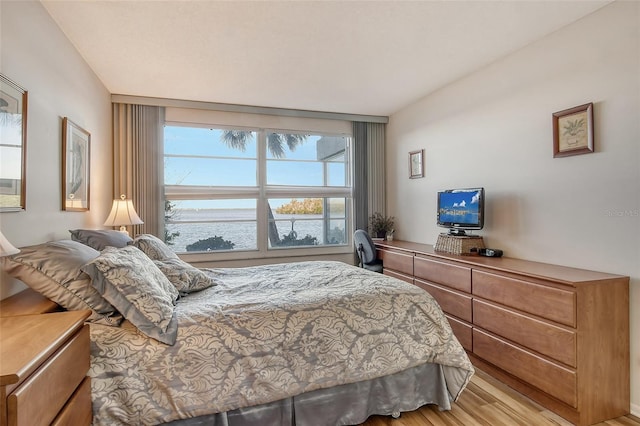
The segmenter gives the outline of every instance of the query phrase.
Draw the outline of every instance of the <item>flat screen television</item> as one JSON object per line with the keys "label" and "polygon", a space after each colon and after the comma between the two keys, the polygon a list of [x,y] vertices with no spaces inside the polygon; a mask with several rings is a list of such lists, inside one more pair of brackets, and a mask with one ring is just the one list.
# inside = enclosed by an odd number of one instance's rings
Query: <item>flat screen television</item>
{"label": "flat screen television", "polygon": [[449,229],[449,233],[453,235],[465,235],[465,230],[478,230],[483,228],[484,224],[484,188],[468,188],[464,189],[451,189],[438,191],[437,196],[437,225]]}

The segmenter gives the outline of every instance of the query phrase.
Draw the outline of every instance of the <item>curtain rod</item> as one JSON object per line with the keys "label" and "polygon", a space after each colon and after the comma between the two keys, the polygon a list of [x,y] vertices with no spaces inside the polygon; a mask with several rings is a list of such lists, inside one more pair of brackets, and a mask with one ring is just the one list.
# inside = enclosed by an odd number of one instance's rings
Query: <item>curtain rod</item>
{"label": "curtain rod", "polygon": [[186,108],[230,112],[258,114],[307,118],[339,120],[378,123],[388,123],[389,119],[387,116],[377,116],[315,111],[268,107],[264,107],[210,102],[136,96],[129,95],[111,94],[111,102],[118,103],[181,108]]}

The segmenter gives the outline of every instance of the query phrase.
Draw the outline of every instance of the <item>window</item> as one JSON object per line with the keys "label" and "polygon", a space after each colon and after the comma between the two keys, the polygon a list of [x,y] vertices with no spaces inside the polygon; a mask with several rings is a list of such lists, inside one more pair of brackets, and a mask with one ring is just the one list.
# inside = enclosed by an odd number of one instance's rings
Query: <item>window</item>
{"label": "window", "polygon": [[178,125],[166,125],[164,140],[165,218],[165,241],[177,252],[219,252],[258,251],[275,255],[280,250],[314,249],[347,246],[349,242],[352,203],[350,137],[307,133],[252,129],[189,127]]}

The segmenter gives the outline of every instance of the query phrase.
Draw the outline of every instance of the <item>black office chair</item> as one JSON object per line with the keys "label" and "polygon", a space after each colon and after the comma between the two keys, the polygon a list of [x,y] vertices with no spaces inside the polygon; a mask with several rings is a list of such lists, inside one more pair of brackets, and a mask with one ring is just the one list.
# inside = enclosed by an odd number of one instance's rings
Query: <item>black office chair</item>
{"label": "black office chair", "polygon": [[360,229],[355,231],[354,236],[354,243],[360,262],[359,266],[365,269],[375,272],[382,273],[383,269],[383,265],[381,260],[377,259],[377,252],[374,244],[367,232]]}

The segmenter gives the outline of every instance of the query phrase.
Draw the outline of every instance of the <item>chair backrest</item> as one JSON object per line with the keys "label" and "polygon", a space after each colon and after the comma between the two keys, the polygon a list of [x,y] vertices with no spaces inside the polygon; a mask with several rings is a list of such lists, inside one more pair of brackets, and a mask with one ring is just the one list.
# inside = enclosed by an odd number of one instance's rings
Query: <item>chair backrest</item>
{"label": "chair backrest", "polygon": [[[376,258],[376,249],[374,244],[372,240],[366,231],[360,229],[355,231],[354,236],[354,244],[355,246],[361,261],[366,264],[373,262]],[[362,248],[359,246],[362,245]]]}

